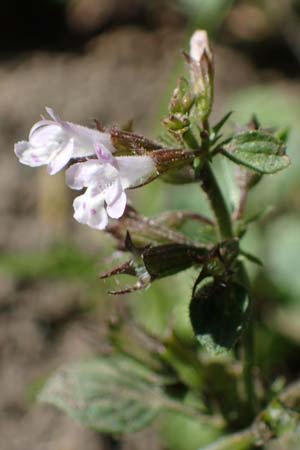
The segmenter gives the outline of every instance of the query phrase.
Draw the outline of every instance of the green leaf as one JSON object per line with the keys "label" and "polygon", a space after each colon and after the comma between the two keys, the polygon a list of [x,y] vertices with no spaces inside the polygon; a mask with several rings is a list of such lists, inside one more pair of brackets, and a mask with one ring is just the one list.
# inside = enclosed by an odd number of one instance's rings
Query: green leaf
{"label": "green leaf", "polygon": [[222,153],[234,162],[242,165],[250,169],[263,174],[269,174],[277,172],[289,166],[290,162],[289,158],[285,153],[285,146],[283,142],[270,134],[260,131],[247,131],[234,136],[230,142],[223,146]]}
{"label": "green leaf", "polygon": [[259,258],[252,254],[248,252],[241,250],[240,253],[243,256],[249,261],[261,267],[263,267],[263,263],[262,262]]}
{"label": "green leaf", "polygon": [[194,332],[200,344],[204,346],[207,351],[216,354],[221,354],[231,349],[240,337],[247,323],[249,312],[249,298],[244,287],[232,282],[209,282],[197,290],[190,304],[190,317]]}
{"label": "green leaf", "polygon": [[120,355],[113,355],[73,364],[61,369],[50,378],[39,396],[39,400],[56,406],[84,425],[99,431],[115,434],[137,431],[152,422],[162,408],[168,409],[172,401],[164,394],[162,387],[168,380],[154,373],[131,358]]}
{"label": "green leaf", "polygon": [[234,112],[230,111],[225,115],[213,126],[212,131],[214,135],[217,135],[224,125],[226,123],[233,113]]}

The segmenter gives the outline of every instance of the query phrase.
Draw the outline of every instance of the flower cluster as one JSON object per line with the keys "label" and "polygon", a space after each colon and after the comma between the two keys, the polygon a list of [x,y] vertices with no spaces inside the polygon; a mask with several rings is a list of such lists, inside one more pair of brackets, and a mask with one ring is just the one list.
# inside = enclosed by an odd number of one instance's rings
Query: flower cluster
{"label": "flower cluster", "polygon": [[156,173],[156,167],[153,159],[147,155],[114,156],[117,152],[111,138],[111,134],[64,121],[50,108],[45,108],[51,119],[43,118],[33,126],[29,134],[29,140],[18,142],[15,146],[15,153],[21,163],[34,167],[47,165],[49,174],[53,175],[69,165],[66,171],[66,181],[68,186],[73,189],[80,190],[86,188],[85,192],[73,201],[74,212],[74,218],[79,222],[101,230],[106,228],[108,221],[108,217],[115,219],[119,218],[123,215],[126,205],[126,189],[135,187],[153,178]]}

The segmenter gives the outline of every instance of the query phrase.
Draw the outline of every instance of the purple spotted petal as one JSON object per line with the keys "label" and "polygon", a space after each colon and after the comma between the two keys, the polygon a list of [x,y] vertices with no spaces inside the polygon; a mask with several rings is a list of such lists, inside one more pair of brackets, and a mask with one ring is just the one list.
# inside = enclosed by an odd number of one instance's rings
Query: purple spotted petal
{"label": "purple spotted petal", "polygon": [[103,230],[106,226],[108,222],[108,218],[104,206],[104,199],[100,192],[98,193],[91,189],[87,189],[87,191],[83,195],[79,196],[75,199],[73,203],[74,211],[74,218],[80,223],[85,224],[93,228]]}
{"label": "purple spotted petal", "polygon": [[29,142],[25,141],[22,141],[15,144],[14,150],[16,155],[21,163],[32,167],[36,167],[47,164],[49,160],[51,153],[48,148],[43,147],[39,148],[35,148],[31,146]]}

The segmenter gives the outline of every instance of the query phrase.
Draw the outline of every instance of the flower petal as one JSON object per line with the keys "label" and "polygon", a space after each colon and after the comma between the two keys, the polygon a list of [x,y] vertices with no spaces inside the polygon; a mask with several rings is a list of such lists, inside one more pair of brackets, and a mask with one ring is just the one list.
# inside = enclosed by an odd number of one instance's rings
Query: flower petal
{"label": "flower petal", "polygon": [[36,131],[37,130],[41,127],[43,127],[47,125],[55,125],[52,120],[44,119],[43,117],[43,119],[35,123],[32,127],[29,133],[29,140],[30,140],[32,136]]}
{"label": "flower petal", "polygon": [[104,206],[104,199],[102,195],[96,191],[88,189],[83,195],[76,197],[73,203],[74,211],[74,217],[79,223],[86,224],[93,228],[103,230],[106,226],[108,222],[108,218]]}
{"label": "flower petal", "polygon": [[51,155],[51,151],[46,147],[36,148],[31,146],[29,142],[25,141],[21,141],[17,143],[16,142],[14,150],[16,155],[19,159],[20,162],[26,165],[33,167],[37,167],[43,165],[48,164]]}
{"label": "flower petal", "polygon": [[90,184],[92,184],[93,180],[97,181],[98,177],[100,179],[104,169],[102,165],[100,164],[98,160],[90,160],[85,162],[73,164],[71,167],[67,169],[66,174],[66,182],[69,187],[73,189],[81,189],[88,186]]}
{"label": "flower petal", "polygon": [[124,212],[126,205],[126,199],[127,201],[126,195],[122,187],[120,178],[117,178],[103,193],[107,207],[107,211],[108,215],[112,218],[118,218],[122,216]]}
{"label": "flower petal", "polygon": [[74,145],[74,142],[72,138],[63,148],[59,149],[51,159],[48,165],[48,174],[53,175],[60,171],[63,167],[64,168],[69,161],[72,157]]}
{"label": "flower petal", "polygon": [[149,178],[156,173],[156,170],[154,162],[151,157],[145,156],[124,156],[122,157],[116,157],[117,165],[120,175],[123,188],[134,187],[145,182]]}
{"label": "flower petal", "polygon": [[34,125],[30,132],[29,137],[30,144],[38,147],[42,146],[46,146],[52,143],[57,147],[62,144],[63,144],[66,137],[60,125],[54,124],[53,123],[49,124],[45,124],[43,120]]}
{"label": "flower petal", "polygon": [[110,204],[108,204],[106,210],[107,210],[107,214],[112,218],[116,219],[120,218],[123,214],[126,206],[127,198],[126,194],[123,190],[120,195],[116,198],[114,202]]}
{"label": "flower petal", "polygon": [[74,138],[75,144],[74,153],[74,157],[82,157],[91,155],[95,153],[95,148],[97,144],[104,145],[109,152],[114,152],[115,149],[111,141],[110,134],[101,132],[97,130],[88,128],[80,125],[74,124],[70,122],[63,122],[64,129]]}
{"label": "flower petal", "polygon": [[97,143],[95,147],[95,151],[96,155],[100,162],[104,163],[108,163],[113,164],[114,162],[114,157],[113,157],[111,152],[106,148],[104,144]]}

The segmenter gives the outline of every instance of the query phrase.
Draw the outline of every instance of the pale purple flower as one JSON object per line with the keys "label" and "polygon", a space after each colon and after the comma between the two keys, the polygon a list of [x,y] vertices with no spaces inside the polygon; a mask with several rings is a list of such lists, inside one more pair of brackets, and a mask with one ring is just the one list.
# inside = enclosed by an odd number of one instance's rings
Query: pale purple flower
{"label": "pale purple flower", "polygon": [[50,108],[45,108],[52,120],[43,118],[33,126],[29,134],[29,140],[18,142],[15,146],[15,152],[21,163],[34,167],[44,165],[48,165],[48,173],[51,175],[55,174],[68,164],[71,158],[77,158],[90,156],[95,154],[95,146],[100,143],[107,153],[115,151],[111,141],[110,134],[102,132],[68,122],[62,121],[58,115]]}
{"label": "pale purple flower", "polygon": [[103,147],[98,146],[96,151],[97,159],[92,159],[88,161],[72,165],[66,172],[66,179],[68,186],[74,189],[78,189],[87,188],[85,193],[75,198],[73,203],[74,211],[74,218],[81,223],[86,224],[95,229],[104,229],[108,222],[108,216],[115,219],[119,218],[123,215],[126,205],[127,197],[125,191],[128,188],[136,187],[152,177],[156,172],[155,165],[151,157],[147,156],[126,156],[114,157]]}

